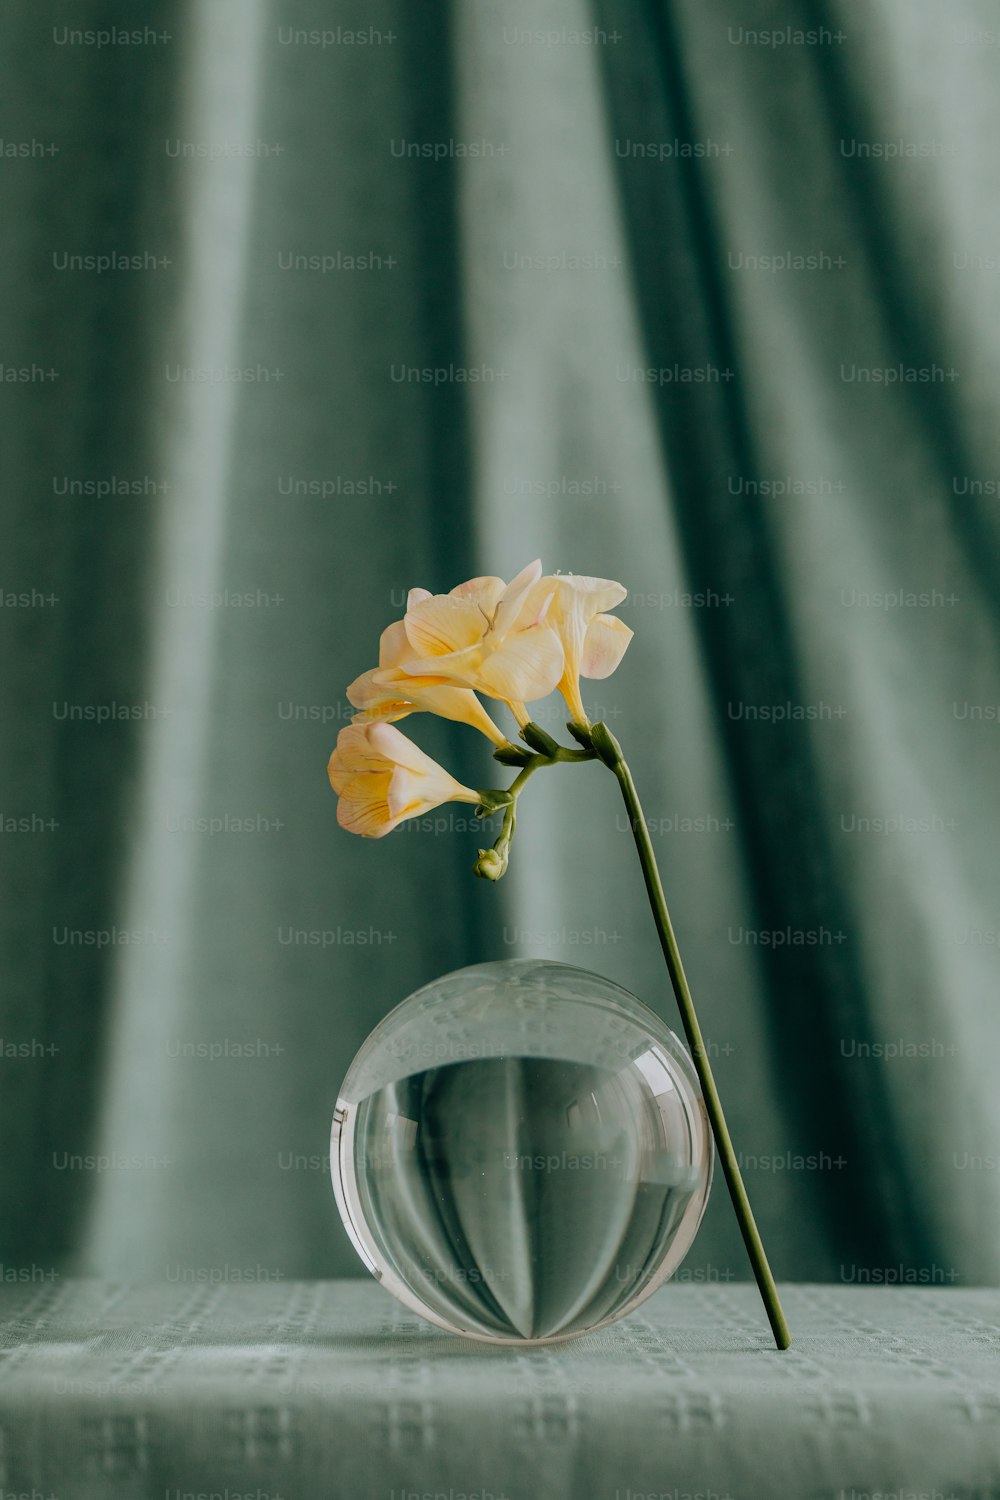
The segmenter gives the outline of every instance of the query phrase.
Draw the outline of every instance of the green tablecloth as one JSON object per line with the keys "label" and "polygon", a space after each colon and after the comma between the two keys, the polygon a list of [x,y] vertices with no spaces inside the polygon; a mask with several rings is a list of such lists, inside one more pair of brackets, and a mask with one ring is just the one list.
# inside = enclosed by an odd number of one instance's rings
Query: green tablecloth
{"label": "green tablecloth", "polygon": [[880,1494],[899,1500],[980,1500],[1000,1494],[1000,1290],[796,1286],[784,1292],[796,1345],[783,1355],[772,1349],[753,1286],[670,1284],[628,1320],[589,1338],[530,1351],[497,1349],[448,1336],[407,1313],[374,1284],[364,1282],[114,1285],[82,1281],[0,1287],[0,1494],[175,1500],[191,1495],[262,1500],[412,1500],[430,1495],[448,1500],[639,1500],[646,1497],[751,1500],[866,1500]]}

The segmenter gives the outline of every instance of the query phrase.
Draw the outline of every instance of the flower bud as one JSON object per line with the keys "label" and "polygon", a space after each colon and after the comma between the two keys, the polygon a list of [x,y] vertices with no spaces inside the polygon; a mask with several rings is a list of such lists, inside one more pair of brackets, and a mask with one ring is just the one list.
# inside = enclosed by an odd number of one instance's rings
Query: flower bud
{"label": "flower bud", "polygon": [[623,763],[623,755],[621,747],[617,739],[602,721],[592,727],[591,740],[593,748],[597,753],[599,757],[610,769],[615,770]]}
{"label": "flower bud", "polygon": [[530,722],[521,728],[521,736],[532,749],[547,756],[552,756],[558,748],[557,742],[545,731],[535,723]]}
{"label": "flower bud", "polygon": [[533,752],[525,747],[509,744],[497,748],[493,753],[493,758],[504,765],[522,767],[532,758]]}
{"label": "flower bud", "polygon": [[494,882],[500,879],[506,870],[507,862],[494,848],[478,850],[478,858],[473,867],[473,873],[480,877]]}

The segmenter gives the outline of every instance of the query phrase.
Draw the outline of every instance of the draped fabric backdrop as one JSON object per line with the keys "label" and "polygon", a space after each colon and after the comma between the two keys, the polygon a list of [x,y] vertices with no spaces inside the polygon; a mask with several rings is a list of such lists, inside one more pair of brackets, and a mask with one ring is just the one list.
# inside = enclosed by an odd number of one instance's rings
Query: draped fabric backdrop
{"label": "draped fabric backdrop", "polygon": [[[509,875],[495,888],[469,875],[478,835],[459,815],[370,844],[340,832],[324,764],[349,711],[343,695],[413,584],[443,591],[478,571],[509,575],[527,561],[623,580],[635,640],[618,673],[586,695],[625,743],[647,811],[695,996],[763,1235],[780,1279],[994,1281],[1000,1265],[997,1093],[998,369],[1000,204],[994,8],[976,0],[813,0],[453,0],[201,0],[132,7],[100,0],[3,7],[2,425],[3,899],[0,1246],[5,1275],[72,1271],[152,1278],[327,1276],[362,1272],[336,1217],[325,1152],[336,1090],[356,1047],[391,1006],[442,971],[489,958],[537,955],[599,969],[677,1023],[616,784],[599,766],[538,778],[525,799]],[[690,1276],[745,1276],[747,1263],[721,1182],[687,1265]],[[504,784],[472,730],[412,719],[405,728],[466,782]],[[106,46],[87,31],[139,30]],[[138,256],[135,269],[81,259]]]}

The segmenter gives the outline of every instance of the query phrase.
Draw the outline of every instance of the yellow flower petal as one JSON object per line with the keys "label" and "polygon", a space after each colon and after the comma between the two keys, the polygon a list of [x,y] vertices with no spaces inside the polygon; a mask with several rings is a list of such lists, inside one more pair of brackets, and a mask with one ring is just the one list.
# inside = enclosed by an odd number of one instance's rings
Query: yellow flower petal
{"label": "yellow flower petal", "polygon": [[392,816],[401,819],[432,810],[447,801],[479,802],[478,793],[464,787],[440,766],[436,766],[433,773],[417,773],[404,766],[397,766],[390,778],[387,795],[388,810]]}
{"label": "yellow flower petal", "polygon": [[506,588],[503,579],[493,576],[482,576],[466,581],[450,591],[449,597],[461,599],[479,608],[487,619],[491,618]]}
{"label": "yellow flower petal", "polygon": [[508,630],[537,623],[542,608],[536,610],[533,618],[522,618],[522,610],[534,587],[541,577],[542,567],[541,561],[537,559],[519,572],[503,591],[496,608],[492,627],[499,637]]}
{"label": "yellow flower petal", "polygon": [[586,631],[580,668],[581,675],[590,679],[603,679],[608,677],[616,670],[633,636],[633,631],[621,620],[615,616],[600,614],[592,620]]}
{"label": "yellow flower petal", "polygon": [[427,755],[404,734],[390,725],[378,723],[368,726],[366,733],[371,747],[384,767],[402,766],[419,774],[436,774],[440,769],[437,762]]}
{"label": "yellow flower petal", "polygon": [[[376,777],[368,776],[354,779],[347,785],[338,802],[337,815],[339,824],[348,831],[369,838],[380,838],[392,831],[400,819],[394,818],[389,809],[387,799],[391,775],[387,772]],[[377,784],[359,786],[357,782]]]}
{"label": "yellow flower petal", "polygon": [[421,601],[407,611],[404,624],[407,637],[415,655],[419,657],[431,657],[453,653],[475,645],[482,638],[487,622],[477,605],[472,601],[448,595],[439,595]]}
{"label": "yellow flower petal", "polygon": [[498,746],[506,743],[506,737],[485,711],[474,692],[465,688],[437,682],[411,678],[408,682],[418,684],[409,688],[413,706],[420,710],[431,712],[455,722],[465,723],[477,729]]}
{"label": "yellow flower petal", "polygon": [[386,698],[386,689],[383,683],[377,681],[379,669],[372,669],[362,674],[351,683],[346,690],[347,699],[356,708],[367,709]]}
{"label": "yellow flower petal", "polygon": [[595,614],[605,612],[613,608],[627,597],[627,589],[616,581],[583,575],[566,574],[553,576],[550,581],[562,586],[563,591],[570,592],[585,601],[585,611],[588,618],[593,618]]}
{"label": "yellow flower petal", "polygon": [[369,743],[368,727],[359,725],[350,725],[340,731],[336,747],[331,756],[328,765],[328,774],[335,791],[340,791],[340,784],[354,775],[383,768],[383,759]]}
{"label": "yellow flower petal", "polygon": [[536,626],[509,636],[485,658],[479,672],[478,685],[482,691],[500,699],[530,702],[547,696],[558,684],[563,673],[564,658],[562,646],[554,631],[545,626]]}
{"label": "yellow flower petal", "polygon": [[405,659],[413,653],[407,637],[404,620],[399,620],[388,626],[381,634],[379,649],[379,668],[388,668],[400,666]]}
{"label": "yellow flower petal", "polygon": [[464,687],[477,688],[479,666],[483,657],[482,647],[478,644],[446,655],[410,658],[404,669],[405,675],[448,681]]}

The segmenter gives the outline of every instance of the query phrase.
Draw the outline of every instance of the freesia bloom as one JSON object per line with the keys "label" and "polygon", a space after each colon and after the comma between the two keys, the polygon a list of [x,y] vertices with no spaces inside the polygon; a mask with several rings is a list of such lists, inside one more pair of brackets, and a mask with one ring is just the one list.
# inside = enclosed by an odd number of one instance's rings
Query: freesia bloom
{"label": "freesia bloom", "polygon": [[508,739],[489,716],[472,690],[457,685],[447,677],[419,674],[408,669],[415,660],[415,654],[407,636],[403,620],[387,627],[380,639],[379,666],[359,676],[347,689],[348,700],[360,711],[355,717],[355,723],[397,720],[413,712],[427,711],[448,719],[469,724],[482,732],[497,746],[505,745]]}
{"label": "freesia bloom", "polygon": [[575,722],[586,725],[588,721],[582,704],[580,678],[603,679],[611,675],[618,666],[633,635],[632,631],[623,621],[605,612],[623,601],[628,591],[619,583],[610,580],[570,574],[540,578],[530,592],[524,606],[526,614],[544,607],[546,624],[558,635],[563,651],[564,664],[558,687]]}
{"label": "freesia bloom", "polygon": [[523,703],[547,696],[558,684],[564,672],[564,655],[560,637],[547,621],[547,595],[538,589],[542,564],[536,560],[507,584],[495,576],[477,577],[440,596],[419,588],[410,590],[403,626],[413,654],[403,668],[410,675],[438,677],[510,704],[522,724],[528,722]]}
{"label": "freesia bloom", "polygon": [[392,725],[382,722],[350,725],[341,730],[328,765],[329,780],[338,797],[338,823],[348,831],[375,839],[386,835],[405,819],[426,813],[450,800],[479,804],[479,793],[462,785]]}

